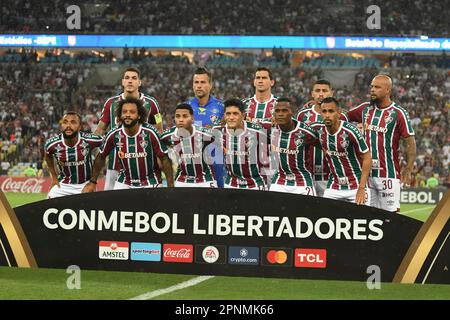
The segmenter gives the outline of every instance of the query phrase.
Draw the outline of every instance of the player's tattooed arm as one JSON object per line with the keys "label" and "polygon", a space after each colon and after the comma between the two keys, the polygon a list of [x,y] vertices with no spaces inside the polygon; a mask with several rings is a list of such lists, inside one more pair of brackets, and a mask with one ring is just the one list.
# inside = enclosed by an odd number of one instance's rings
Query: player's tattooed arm
{"label": "player's tattooed arm", "polygon": [[169,159],[168,155],[165,155],[161,158],[160,158],[162,165],[162,170],[164,173],[166,177],[168,187],[172,187],[174,186],[174,182],[172,164],[170,158]]}
{"label": "player's tattooed arm", "polygon": [[105,122],[101,121],[100,120],[94,133],[94,134],[99,135],[104,135],[106,131],[107,125]]}
{"label": "player's tattooed arm", "polygon": [[407,164],[406,166],[403,170],[401,174],[401,181],[405,186],[409,186],[411,182],[411,173],[413,169],[414,165],[414,162],[416,158],[416,146],[415,137],[412,135],[405,139],[407,144],[406,150],[407,156]]}

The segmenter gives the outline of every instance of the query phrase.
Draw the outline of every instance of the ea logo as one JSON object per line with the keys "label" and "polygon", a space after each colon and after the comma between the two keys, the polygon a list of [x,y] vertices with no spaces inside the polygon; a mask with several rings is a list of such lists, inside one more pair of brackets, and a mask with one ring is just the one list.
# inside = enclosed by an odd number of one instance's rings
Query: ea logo
{"label": "ea logo", "polygon": [[216,247],[212,246],[207,246],[209,247],[204,248],[202,252],[202,256],[204,261],[208,263],[215,263],[219,258],[219,251]]}

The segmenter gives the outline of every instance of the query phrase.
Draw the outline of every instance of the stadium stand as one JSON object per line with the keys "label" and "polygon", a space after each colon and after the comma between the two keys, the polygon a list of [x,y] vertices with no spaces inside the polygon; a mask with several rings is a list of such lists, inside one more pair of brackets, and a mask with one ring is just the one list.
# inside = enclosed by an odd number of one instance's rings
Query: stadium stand
{"label": "stadium stand", "polygon": [[[134,2],[125,0],[101,1],[79,4],[83,16],[81,30],[67,30],[66,23],[67,14],[66,9],[71,3],[60,0],[43,3],[27,0],[2,2],[0,17],[0,32],[7,33],[117,33],[129,33],[132,29],[134,34],[248,34],[255,35],[270,34],[297,35],[306,34],[311,35],[315,34],[390,35],[415,36],[420,35],[448,37],[449,33],[449,20],[442,10],[450,6],[449,0],[440,1],[418,0],[392,0],[380,1],[336,0],[313,1],[306,3],[293,0],[256,0],[249,2],[235,0],[223,1],[189,0],[169,1],[157,0],[146,2],[140,2],[138,11]],[[376,3],[380,8],[382,30],[368,30],[366,26],[367,13],[365,8]],[[198,10],[188,10],[191,8],[201,8]]]}
{"label": "stadium stand", "polygon": [[445,56],[425,56],[405,55],[355,57],[348,55],[299,56],[296,51],[277,49],[255,52],[220,52],[214,51],[190,52],[190,56],[148,51],[144,49],[126,48],[120,58],[109,51],[102,52],[86,51],[68,53],[56,50],[38,51],[27,49],[0,51],[0,162],[10,175],[21,175],[27,163],[36,163],[36,170],[42,170],[42,142],[58,130],[58,121],[64,110],[73,108],[83,115],[84,130],[95,130],[105,98],[121,92],[120,79],[121,70],[126,66],[135,65],[140,68],[142,76],[142,91],[157,97],[162,110],[165,126],[172,125],[172,114],[175,106],[192,95],[191,78],[196,65],[207,65],[213,72],[214,94],[220,98],[235,96],[244,97],[253,95],[252,77],[256,66],[263,65],[270,67],[275,75],[276,85],[273,91],[280,96],[289,96],[300,108],[309,98],[311,85],[317,78],[335,76],[336,96],[349,108],[367,100],[370,81],[373,76],[381,72],[390,74],[394,80],[395,100],[408,110],[416,133],[418,152],[415,170],[415,185],[423,187],[432,175],[438,173],[441,185],[450,182],[449,168],[450,162],[450,134],[447,129],[449,124],[450,84],[449,59]]}

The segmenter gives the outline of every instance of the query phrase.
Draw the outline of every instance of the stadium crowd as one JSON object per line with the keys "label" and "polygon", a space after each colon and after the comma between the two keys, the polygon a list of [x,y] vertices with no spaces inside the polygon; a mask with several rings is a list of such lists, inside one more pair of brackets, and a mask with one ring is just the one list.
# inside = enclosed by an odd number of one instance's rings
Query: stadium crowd
{"label": "stadium crowd", "polygon": [[[300,2],[293,0],[256,0],[243,2],[238,0],[221,1],[191,0],[168,1],[158,0],[138,3],[126,0],[104,1],[80,4],[81,18],[81,30],[68,30],[66,20],[70,15],[65,11],[72,3],[62,0],[41,3],[29,0],[5,1],[1,4],[0,18],[0,32],[5,33],[49,32],[54,33],[130,33],[130,29],[136,34],[282,34],[294,35],[299,34],[406,35],[448,36],[450,30],[448,17],[443,12],[449,5],[449,0],[440,1],[432,0],[387,0],[383,1],[331,0]],[[382,30],[377,29],[371,30],[367,28],[366,22],[370,14],[365,11],[371,5],[379,5]],[[189,10],[196,7],[199,10]]]}
{"label": "stadium crowd", "polygon": [[[79,61],[74,63],[42,62],[33,58],[34,52],[19,53],[12,51],[8,54],[24,55],[29,57],[19,62],[0,62],[0,164],[3,173],[19,162],[37,163],[37,169],[42,169],[42,143],[59,129],[58,121],[65,109],[74,109],[83,115],[84,130],[93,131],[100,117],[103,104],[108,97],[120,93],[122,89],[118,81],[116,86],[94,85],[88,81],[92,76],[92,63],[86,64]],[[428,178],[438,174],[441,184],[449,184],[450,150],[449,114],[450,104],[450,74],[446,69],[438,68],[434,57],[417,59],[414,63],[409,63],[410,58],[397,56],[382,67],[363,68],[356,73],[354,82],[345,87],[336,89],[335,96],[349,108],[368,100],[369,87],[372,77],[380,72],[390,74],[394,80],[394,100],[407,109],[416,133],[418,155],[415,170],[415,185],[425,185]],[[218,57],[214,55],[195,54],[192,63],[185,57],[140,55],[142,59],[134,60],[133,53],[119,61],[124,67],[136,61],[142,76],[142,91],[156,97],[162,110],[164,127],[173,125],[172,115],[176,105],[192,96],[192,75],[197,64],[206,64],[213,71],[213,95],[222,99],[235,96],[243,98],[254,94],[253,75],[257,65],[272,62],[262,55],[243,53],[233,58],[244,60],[243,64],[212,64]],[[310,99],[310,89],[314,81],[325,75],[321,68],[304,68],[300,65],[292,67],[289,55],[276,53],[272,58],[279,64],[270,64],[276,83],[273,92],[279,96],[289,96],[299,108]],[[93,55],[87,53],[80,55],[79,60],[88,59]],[[96,63],[110,63],[111,60],[101,60]]]}

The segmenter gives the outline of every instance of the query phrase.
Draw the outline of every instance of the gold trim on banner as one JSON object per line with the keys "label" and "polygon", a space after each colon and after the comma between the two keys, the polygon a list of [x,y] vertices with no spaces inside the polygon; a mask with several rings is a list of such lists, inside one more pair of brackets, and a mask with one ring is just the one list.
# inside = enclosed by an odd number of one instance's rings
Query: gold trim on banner
{"label": "gold trim on banner", "polygon": [[420,229],[407,252],[394,277],[393,282],[404,283],[415,283],[418,275],[423,266],[424,263],[435,243],[450,217],[450,191],[447,191],[430,216]]}
{"label": "gold trim on banner", "polygon": [[37,267],[35,259],[30,247],[27,239],[20,224],[14,211],[9,204],[5,196],[0,189],[0,223],[6,235],[7,240],[9,243],[16,261],[18,267]]}

